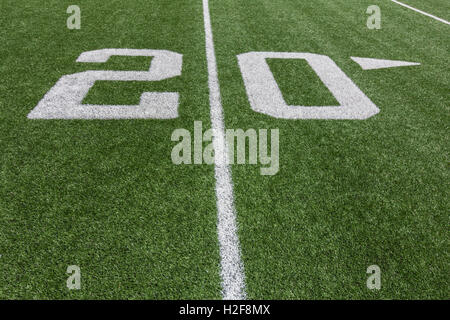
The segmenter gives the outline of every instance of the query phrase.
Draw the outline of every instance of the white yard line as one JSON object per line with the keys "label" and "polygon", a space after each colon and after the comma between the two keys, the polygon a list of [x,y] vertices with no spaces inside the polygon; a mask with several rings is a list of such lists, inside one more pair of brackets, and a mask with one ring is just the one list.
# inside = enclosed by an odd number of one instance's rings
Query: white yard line
{"label": "white yard line", "polygon": [[218,220],[217,224],[221,263],[222,293],[223,299],[241,300],[246,298],[244,274],[243,264],[241,258],[239,240],[237,234],[236,211],[235,213],[231,171],[227,161],[228,157],[225,135],[223,115],[218,78],[216,58],[215,54],[208,0],[203,0],[203,9],[206,43],[206,53],[208,69],[210,98],[210,106],[211,122],[214,133],[213,143],[215,154],[215,166],[216,192],[218,216]]}
{"label": "white yard line", "polygon": [[400,2],[396,0],[390,0],[393,2],[407,8],[422,14],[432,18],[445,24],[450,25],[450,22],[447,21],[443,19],[430,14],[415,8]]}

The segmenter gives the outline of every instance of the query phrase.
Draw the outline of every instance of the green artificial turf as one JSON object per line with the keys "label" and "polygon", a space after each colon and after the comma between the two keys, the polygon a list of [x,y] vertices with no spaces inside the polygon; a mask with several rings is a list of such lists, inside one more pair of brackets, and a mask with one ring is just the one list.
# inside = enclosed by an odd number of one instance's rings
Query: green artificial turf
{"label": "green artificial turf", "polygon": [[306,60],[299,60],[293,59],[289,60],[283,59],[267,59],[267,62],[282,93],[284,99],[288,105],[307,106],[326,106],[328,105],[335,106],[339,104],[332,94],[309,66]]}
{"label": "green artificial turf", "polygon": [[[274,176],[260,176],[260,165],[232,165],[232,176],[247,295],[251,299],[449,299],[449,137],[449,26],[386,0],[252,0],[209,0],[226,129],[280,129],[280,171]],[[185,128],[193,132],[194,121],[202,121],[204,130],[211,126],[202,0],[143,0],[80,1],[82,19],[80,31],[66,29],[68,1],[0,0],[0,208],[0,299],[221,299],[221,288],[214,167],[210,165],[173,165],[171,158],[173,129]],[[380,109],[380,113],[368,120],[280,120],[255,112],[250,106],[236,56],[250,51],[305,52],[328,55]],[[61,76],[88,70],[148,70],[151,57],[113,57],[106,63],[76,63],[81,52],[106,48],[154,49],[169,50],[183,54],[183,76],[157,82],[125,82],[97,81],[82,103],[91,104],[137,104],[142,92],[180,92],[179,118],[167,120],[28,120],[27,115]],[[287,103],[298,105],[336,105],[336,100],[304,60],[268,59],[268,63]],[[363,71],[350,56],[420,62],[420,66]],[[447,1],[401,1],[448,20],[450,13]],[[372,291],[366,287],[368,265],[379,265],[382,273],[382,290]],[[382,30],[368,30],[366,7],[376,4],[382,9]],[[81,269],[81,290],[67,290],[67,266],[78,265]]]}
{"label": "green artificial turf", "polygon": [[[219,257],[217,239],[213,166],[174,166],[171,161],[172,131],[178,128],[193,129],[193,120],[200,120],[209,127],[209,105],[202,11],[201,2],[147,1],[84,1],[80,3],[82,19],[80,31],[66,29],[66,9],[72,1],[1,1],[2,7],[0,90],[0,150],[0,299],[55,299],[102,298],[143,299],[220,299]],[[120,82],[96,82],[83,103],[116,104],[137,103],[143,91],[171,91],[180,93],[179,117],[174,120],[30,120],[25,117],[62,75],[88,70],[148,70],[150,58],[134,57],[113,57],[105,64],[75,63],[81,52],[104,48],[163,49],[183,53],[183,76],[156,83]],[[67,290],[66,285],[68,265],[78,265],[81,269],[81,290]]]}
{"label": "green artificial turf", "polygon": [[[233,178],[248,296],[257,299],[389,299],[448,298],[449,272],[448,199],[449,194],[448,147],[449,100],[448,91],[448,26],[387,1],[302,1],[280,0],[240,1],[212,1],[211,10],[216,43],[226,125],[232,128],[280,128],[280,172],[274,176],[260,176],[258,166],[233,165]],[[235,55],[251,51],[306,52],[329,55],[380,109],[380,114],[366,120],[281,120],[254,112],[250,107]],[[328,91],[318,84],[313,95],[309,94],[314,80],[297,61],[283,60],[269,63],[288,104],[309,101],[332,105]],[[350,56],[421,62],[422,66],[364,71],[351,60]],[[366,288],[367,267],[374,264],[379,265],[382,273],[382,290],[372,292]],[[369,30],[366,26],[366,8],[373,4],[379,5],[383,13],[381,30]]]}
{"label": "green artificial turf", "polygon": [[[429,14],[433,15],[445,20],[450,21],[450,3],[446,0],[429,0],[425,1],[415,0],[401,0],[401,2],[414,8],[425,12]],[[418,12],[414,14],[420,15]],[[403,9],[406,10],[408,9]]]}

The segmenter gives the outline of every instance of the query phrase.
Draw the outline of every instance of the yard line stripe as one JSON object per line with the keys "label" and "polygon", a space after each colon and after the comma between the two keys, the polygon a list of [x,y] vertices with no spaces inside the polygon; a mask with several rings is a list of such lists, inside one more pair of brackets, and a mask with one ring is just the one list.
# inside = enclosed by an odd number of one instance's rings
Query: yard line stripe
{"label": "yard line stripe", "polygon": [[210,111],[212,127],[214,133],[213,142],[215,159],[216,196],[217,200],[218,220],[217,224],[221,263],[222,293],[223,299],[241,300],[246,298],[245,288],[244,271],[240,250],[239,240],[237,234],[236,211],[235,213],[232,181],[231,176],[231,170],[229,166],[227,148],[225,140],[225,135],[223,115],[223,108],[221,103],[220,90],[217,71],[217,66],[212,31],[209,6],[209,0],[203,0],[203,9],[206,44],[206,54],[208,70],[208,78],[210,98]]}
{"label": "yard line stripe", "polygon": [[450,22],[447,21],[443,19],[430,14],[423,11],[410,6],[400,2],[396,0],[391,0],[391,1],[407,8],[422,14],[432,18],[443,23],[450,25]]}

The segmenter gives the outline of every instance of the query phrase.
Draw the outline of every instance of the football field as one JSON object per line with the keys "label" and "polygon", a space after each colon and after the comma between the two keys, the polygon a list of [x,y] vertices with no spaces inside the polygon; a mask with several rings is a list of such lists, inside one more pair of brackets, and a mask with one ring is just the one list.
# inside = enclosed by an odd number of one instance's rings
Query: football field
{"label": "football field", "polygon": [[[102,0],[55,1],[0,0],[0,299],[450,299],[449,207],[450,5],[447,0],[333,0]],[[228,129],[257,133],[257,163],[251,163],[252,150],[250,133],[245,139],[243,164],[229,155]],[[176,132],[189,133],[189,152],[181,163],[173,160],[181,139]],[[73,12],[66,11],[71,4],[80,8],[79,27],[69,28]],[[267,131],[269,162],[261,158],[261,132]],[[373,5],[379,8],[379,27],[369,27]],[[77,269],[79,288],[70,287],[72,270]],[[369,285],[373,265],[379,278],[376,288]],[[207,163],[207,150],[212,151],[213,160]],[[212,137],[204,138],[206,130],[213,129]]]}

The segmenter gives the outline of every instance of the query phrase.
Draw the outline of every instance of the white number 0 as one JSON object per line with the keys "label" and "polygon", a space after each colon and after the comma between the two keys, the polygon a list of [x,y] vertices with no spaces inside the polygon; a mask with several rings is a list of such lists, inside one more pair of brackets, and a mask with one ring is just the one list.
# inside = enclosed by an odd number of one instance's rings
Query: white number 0
{"label": "white number 0", "polygon": [[[345,74],[335,63],[332,59],[327,56],[309,53],[288,53],[266,52],[252,52],[238,55],[238,61],[243,77],[251,107],[255,111],[277,118],[292,119],[366,119],[378,113],[379,109]],[[290,59],[305,59],[340,104],[340,106],[293,106],[287,105],[268,65],[266,61],[267,58]]]}

